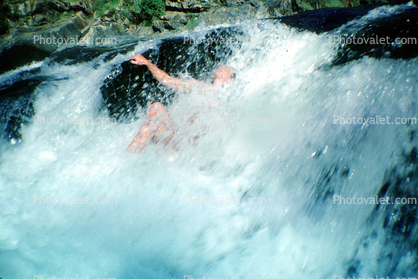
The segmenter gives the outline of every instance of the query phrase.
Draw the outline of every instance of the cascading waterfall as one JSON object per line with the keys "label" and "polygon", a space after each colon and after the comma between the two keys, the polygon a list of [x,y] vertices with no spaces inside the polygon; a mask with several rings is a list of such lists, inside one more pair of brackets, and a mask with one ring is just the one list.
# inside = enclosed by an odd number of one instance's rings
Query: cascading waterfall
{"label": "cascading waterfall", "polygon": [[[418,117],[416,102],[418,95],[418,58],[398,59],[359,57],[340,64],[341,45],[334,38],[365,27],[371,19],[389,17],[409,8],[403,6],[381,7],[332,31],[317,34],[292,28],[278,22],[266,21],[233,26],[234,33],[222,33],[230,51],[221,52],[219,59],[202,44],[189,44],[186,52],[170,58],[177,68],[166,69],[171,75],[209,79],[214,65],[225,64],[236,69],[236,79],[206,97],[197,91],[173,94],[156,83],[139,68],[124,63],[134,54],[152,50],[149,58],[157,57],[160,40],[148,42],[127,42],[89,60],[70,63],[52,58],[3,74],[0,78],[2,84],[21,83],[21,95],[30,94],[32,106],[18,99],[1,103],[12,113],[25,115],[18,131],[10,134],[5,122],[0,165],[0,278],[98,278],[281,278],[414,277],[418,276],[417,245],[417,204],[340,204],[341,199],[400,198],[417,198],[418,168],[416,122],[404,120]],[[150,145],[140,154],[130,154],[125,150],[145,121],[144,104],[156,100],[165,102],[178,131],[178,150],[170,150],[159,145]],[[117,90],[105,80],[114,81],[128,66],[130,75],[117,82],[134,90],[142,77],[141,92],[152,92],[142,105],[133,106],[137,97],[132,93],[112,110],[102,90]],[[202,27],[200,31],[182,35],[203,37],[213,31]],[[192,125],[187,120],[195,109],[200,111],[199,121]],[[207,59],[208,67],[202,70],[197,59]],[[91,204],[79,204],[88,197]]]}

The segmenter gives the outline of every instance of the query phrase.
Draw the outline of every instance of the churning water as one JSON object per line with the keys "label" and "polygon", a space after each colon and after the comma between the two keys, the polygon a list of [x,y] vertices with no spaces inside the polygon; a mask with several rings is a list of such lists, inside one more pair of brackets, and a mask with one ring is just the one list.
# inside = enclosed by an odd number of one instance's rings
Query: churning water
{"label": "churning water", "polygon": [[[113,121],[106,109],[100,89],[112,69],[133,55],[157,46],[160,41],[138,42],[132,50],[105,60],[102,55],[90,61],[71,65],[43,62],[5,74],[0,77],[2,83],[11,82],[25,70],[41,67],[35,75],[51,77],[35,88],[34,116],[20,128],[21,141],[3,142],[0,169],[0,276],[4,279],[63,277],[116,278],[286,278],[409,277],[417,276],[417,208],[415,204],[390,204],[397,198],[417,197],[416,122],[404,120],[418,117],[416,102],[418,95],[418,59],[378,59],[365,57],[337,66],[331,66],[339,45],[334,39],[343,29],[366,25],[370,18],[391,16],[398,8],[381,7],[339,29],[318,35],[310,32],[300,32],[283,24],[266,21],[239,25],[243,33],[239,43],[226,40],[233,52],[222,62],[236,69],[236,80],[204,97],[198,90],[175,95],[167,107],[177,128],[177,151],[156,144],[150,145],[140,154],[127,153],[126,149],[146,119],[142,108],[128,121]],[[191,125],[188,116],[200,110],[198,121]],[[388,205],[378,205],[370,201],[377,198],[389,199]]]}

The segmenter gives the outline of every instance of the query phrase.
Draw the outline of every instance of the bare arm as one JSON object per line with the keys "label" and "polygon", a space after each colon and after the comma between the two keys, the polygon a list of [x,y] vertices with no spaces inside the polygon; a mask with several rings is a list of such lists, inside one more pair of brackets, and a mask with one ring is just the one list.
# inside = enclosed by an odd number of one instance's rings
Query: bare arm
{"label": "bare arm", "polygon": [[160,83],[177,91],[188,90],[193,86],[201,86],[202,84],[200,81],[192,79],[193,80],[188,81],[172,77],[145,58],[142,55],[138,54],[130,58],[131,63],[137,65],[143,65],[147,66],[150,71],[153,75]]}

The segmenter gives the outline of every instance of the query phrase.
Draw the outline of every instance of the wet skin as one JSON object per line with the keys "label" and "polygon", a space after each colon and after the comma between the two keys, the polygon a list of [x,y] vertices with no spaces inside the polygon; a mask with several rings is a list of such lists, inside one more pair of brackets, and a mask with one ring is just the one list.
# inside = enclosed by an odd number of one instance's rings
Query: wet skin
{"label": "wet skin", "polygon": [[[139,153],[147,146],[149,142],[161,143],[173,150],[176,148],[172,140],[176,133],[176,128],[173,121],[171,119],[167,110],[163,104],[157,102],[149,105],[146,115],[148,122],[142,125],[138,133],[129,146],[127,151]],[[153,75],[160,83],[177,91],[183,91],[190,92],[192,88],[200,88],[206,90],[212,90],[218,88],[223,84],[231,80],[234,74],[234,72],[232,68],[225,66],[219,66],[213,75],[214,80],[213,84],[208,84],[194,79],[184,80],[172,77],[153,64],[141,55],[138,54],[130,58],[131,63],[137,65],[146,65]]]}

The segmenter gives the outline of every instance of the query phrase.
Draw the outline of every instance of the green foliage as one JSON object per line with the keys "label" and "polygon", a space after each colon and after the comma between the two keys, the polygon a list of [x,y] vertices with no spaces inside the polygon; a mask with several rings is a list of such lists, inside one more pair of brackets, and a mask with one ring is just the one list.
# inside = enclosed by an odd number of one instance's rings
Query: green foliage
{"label": "green foliage", "polygon": [[59,14],[52,18],[52,23],[55,23],[63,19],[64,19],[65,15],[63,13],[59,13]]}
{"label": "green foliage", "polygon": [[323,7],[344,7],[344,6],[341,1],[337,0],[320,0],[319,3],[322,4]]}
{"label": "green foliage", "polygon": [[138,24],[144,22],[150,25],[154,19],[158,18],[165,14],[165,4],[164,0],[112,0],[108,2],[101,0],[93,0],[94,2],[93,10],[97,15],[98,17],[102,17],[107,10],[114,11],[118,9],[122,17],[127,17],[134,23]]}
{"label": "green foliage", "polygon": [[296,0],[297,5],[305,11],[310,10],[314,10],[314,9],[310,4],[306,3],[305,2],[300,0]]}
{"label": "green foliage", "polygon": [[163,0],[130,0],[125,2],[125,8],[132,14],[131,20],[135,23],[140,23],[144,21],[146,24],[150,25],[154,19],[158,18],[165,14],[165,4]]}
{"label": "green foliage", "polygon": [[129,12],[125,9],[124,9],[120,11],[120,15],[124,18],[131,18],[131,12]]}
{"label": "green foliage", "polygon": [[112,0],[108,2],[107,2],[99,0],[97,1],[95,1],[95,3],[93,7],[93,11],[97,12],[97,14],[100,18],[101,17],[103,16],[105,11],[108,10],[115,10],[121,5],[120,2],[122,1],[118,0]]}

